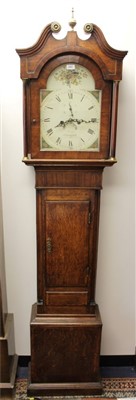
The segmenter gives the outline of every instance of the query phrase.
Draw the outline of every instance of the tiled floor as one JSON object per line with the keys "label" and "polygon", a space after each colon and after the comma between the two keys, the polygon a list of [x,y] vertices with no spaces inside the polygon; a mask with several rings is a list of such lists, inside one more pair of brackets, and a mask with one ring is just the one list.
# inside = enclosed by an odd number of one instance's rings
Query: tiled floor
{"label": "tiled floor", "polygon": [[[101,374],[102,378],[128,378],[128,377],[132,378],[136,378],[136,368],[132,367],[133,366],[126,367],[122,367],[116,366],[118,367],[101,367]],[[28,367],[26,367],[18,366],[17,374],[17,378],[26,378],[27,380],[28,374]],[[14,399],[14,395],[13,397],[7,396],[5,398],[4,394],[2,397],[0,394],[0,399],[5,400],[11,399],[12,397],[12,400]],[[136,400],[136,397],[129,397],[128,400]],[[119,400],[125,400],[120,398]],[[94,398],[90,399],[93,400],[93,399]],[[96,399],[99,400],[99,398]],[[108,399],[109,398],[105,399],[108,400]],[[127,398],[124,399],[127,400]],[[102,399],[104,400],[104,398]]]}

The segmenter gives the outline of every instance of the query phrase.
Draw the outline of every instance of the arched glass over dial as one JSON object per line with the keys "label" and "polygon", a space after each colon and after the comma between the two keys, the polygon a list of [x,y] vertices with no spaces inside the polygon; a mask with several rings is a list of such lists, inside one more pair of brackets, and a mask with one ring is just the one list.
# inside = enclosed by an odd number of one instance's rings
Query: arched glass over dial
{"label": "arched glass over dial", "polygon": [[89,70],[82,65],[67,63],[68,64],[63,64],[53,70],[48,79],[46,89],[40,89],[40,151],[99,151],[100,145],[100,129],[101,107],[101,90],[95,90],[95,82],[93,77]]}

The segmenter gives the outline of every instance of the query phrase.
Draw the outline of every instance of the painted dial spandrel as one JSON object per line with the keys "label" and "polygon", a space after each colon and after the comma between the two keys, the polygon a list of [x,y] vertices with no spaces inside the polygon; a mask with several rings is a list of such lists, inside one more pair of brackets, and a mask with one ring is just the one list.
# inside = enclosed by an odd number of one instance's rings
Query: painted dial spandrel
{"label": "painted dial spandrel", "polygon": [[42,151],[87,151],[99,151],[100,141],[100,121],[101,99],[101,90],[95,90],[95,83],[91,73],[84,67],[76,64],[65,64],[58,67],[52,72],[48,79],[47,85],[47,89],[41,89],[40,94],[40,143]]}

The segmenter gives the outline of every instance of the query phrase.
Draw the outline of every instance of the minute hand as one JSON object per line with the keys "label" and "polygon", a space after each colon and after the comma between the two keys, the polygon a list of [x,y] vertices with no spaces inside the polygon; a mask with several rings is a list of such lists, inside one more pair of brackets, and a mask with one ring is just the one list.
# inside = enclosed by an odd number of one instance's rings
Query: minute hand
{"label": "minute hand", "polygon": [[96,118],[92,118],[92,119],[87,121],[82,119],[74,119],[73,121],[78,123],[76,124],[86,123],[90,123],[90,122],[94,123],[98,121],[98,119]]}
{"label": "minute hand", "polygon": [[60,121],[58,125],[55,126],[57,127],[61,127],[65,128],[67,124],[72,123],[77,123],[78,125],[82,123],[90,123],[90,122],[94,123],[98,121],[98,119],[96,118],[92,118],[92,119],[87,121],[82,119],[78,119],[70,118],[68,120],[64,121]]}

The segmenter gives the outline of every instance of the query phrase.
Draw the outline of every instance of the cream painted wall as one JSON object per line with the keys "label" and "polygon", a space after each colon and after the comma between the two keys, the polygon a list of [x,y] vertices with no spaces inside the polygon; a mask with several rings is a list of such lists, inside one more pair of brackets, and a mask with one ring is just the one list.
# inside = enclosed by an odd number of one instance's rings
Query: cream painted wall
{"label": "cream painted wall", "polygon": [[5,256],[8,302],[9,313],[14,311],[16,348],[18,354],[29,354],[30,350],[29,335],[29,326],[31,306],[36,300],[36,241],[34,172],[32,167],[25,166],[21,161],[23,153],[22,98],[22,83],[19,76],[20,72],[19,58],[14,49],[32,46],[37,40],[44,27],[50,22],[55,20],[61,23],[65,35],[67,28],[67,23],[71,16],[71,7],[75,7],[75,17],[78,22],[77,29],[80,36],[82,27],[87,22],[93,22],[101,28],[109,44],[113,47],[123,50],[130,50],[124,61],[123,74],[123,80],[120,85],[117,151],[118,164],[111,168],[107,168],[104,172],[103,190],[101,200],[101,208],[96,298],[100,307],[103,322],[102,343],[101,354],[109,355],[134,354],[135,348],[135,301],[134,216],[134,130],[134,76],[135,72],[134,61],[134,0],[127,2],[115,0],[111,3],[106,0],[85,1],[75,0],[64,1],[60,0],[40,1],[25,0],[21,2],[15,0],[9,1],[1,0],[2,17],[1,22],[1,41],[2,63],[1,67],[2,107],[2,130],[1,156],[2,178],[3,212],[5,248]]}

